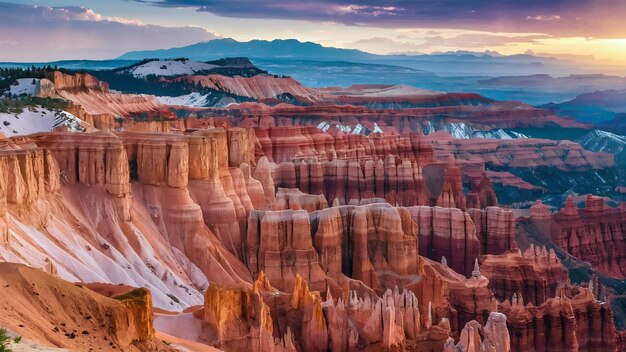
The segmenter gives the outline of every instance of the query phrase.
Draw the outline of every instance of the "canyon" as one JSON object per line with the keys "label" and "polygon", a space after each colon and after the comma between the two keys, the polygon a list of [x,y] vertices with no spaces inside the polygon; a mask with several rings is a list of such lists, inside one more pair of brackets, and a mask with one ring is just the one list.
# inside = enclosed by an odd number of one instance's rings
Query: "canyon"
{"label": "canyon", "polygon": [[[441,128],[424,134],[426,125],[462,122],[480,129],[582,125],[521,103],[492,101],[475,94],[433,92],[394,86],[355,86],[347,88],[305,88],[293,79],[265,75],[229,77],[213,73],[172,78],[256,100],[219,108],[169,106],[150,95],[112,92],[107,84],[88,74],[55,72],[41,81],[36,95],[68,100],[67,110],[86,124],[83,132],[62,129],[0,139],[0,290],[1,326],[43,345],[78,350],[108,346],[124,351],[244,351],[525,351],[622,351],[626,337],[615,322],[625,318],[617,305],[624,289],[625,205],[611,206],[600,196],[586,195],[581,209],[570,196],[554,211],[540,200],[528,209],[517,209],[497,192],[539,195],[558,191],[545,175],[614,176],[616,164],[612,154],[588,151],[574,142],[534,138],[498,139],[483,138],[457,139]],[[288,95],[298,98],[291,105],[280,99]]]}

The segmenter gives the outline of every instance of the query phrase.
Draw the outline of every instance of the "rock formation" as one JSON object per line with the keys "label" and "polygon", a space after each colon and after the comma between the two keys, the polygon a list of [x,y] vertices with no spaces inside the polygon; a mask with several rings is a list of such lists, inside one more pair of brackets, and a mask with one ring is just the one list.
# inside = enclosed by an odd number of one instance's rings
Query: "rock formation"
{"label": "rock formation", "polygon": [[474,208],[479,209],[498,205],[497,197],[491,185],[491,181],[487,176],[486,172],[483,172],[481,178],[470,178],[470,190],[467,196],[467,208]]}
{"label": "rock formation", "polygon": [[477,235],[475,226],[469,214],[458,209],[420,206],[407,208],[413,220],[417,225],[420,251],[421,255],[438,261],[444,256],[447,260],[447,265],[458,273],[470,276],[473,269],[474,260],[480,257],[481,243]]}
{"label": "rock formation", "polygon": [[73,284],[54,277],[39,270],[13,263],[0,263],[0,282],[2,289],[0,293],[0,306],[3,312],[0,316],[0,324],[26,338],[32,339],[51,347],[67,348],[73,350],[105,349],[125,351],[175,351],[156,338],[152,323],[152,304],[149,290],[139,290],[128,293],[115,299],[104,297],[78,284]]}
{"label": "rock formation", "polygon": [[515,239],[515,223],[513,211],[493,206],[490,206],[482,210],[474,209],[469,209],[468,212],[476,228],[476,233],[481,245],[481,254],[501,254],[506,252],[514,245]]}
{"label": "rock formation", "polygon": [[560,262],[553,250],[547,251],[545,247],[540,248],[533,245],[523,252],[515,247],[508,252],[500,255],[487,255],[481,266],[481,273],[489,278],[489,285],[498,300],[503,301],[515,295],[521,300],[537,305],[541,304],[549,298],[554,296],[559,286],[569,282],[569,273]]}
{"label": "rock formation", "polygon": [[[308,89],[292,79],[259,74],[248,77],[213,74],[163,78],[162,83],[194,82],[208,90],[249,102],[216,109],[166,108],[151,96],[115,93],[91,75],[56,72],[40,82],[38,96],[68,99],[67,110],[84,121],[85,132],[52,132],[0,140],[0,260],[42,269],[0,264],[0,282],[1,323],[26,336],[51,345],[81,350],[98,347],[91,335],[120,350],[170,350],[165,340],[197,351],[200,344],[228,350],[301,351],[423,350],[428,351],[619,351],[624,334],[616,331],[622,312],[610,306],[624,278],[625,206],[610,208],[601,197],[588,196],[585,208],[577,209],[572,198],[556,213],[540,201],[525,211],[498,206],[499,187],[552,193],[552,175],[612,175],[616,163],[610,154],[589,152],[573,142],[536,139],[455,139],[443,130],[452,125],[486,130],[511,127],[568,125],[572,121],[520,103],[492,101],[476,94],[428,92],[404,86],[360,85],[347,88]],[[598,278],[590,285],[585,274]],[[94,292],[108,292],[109,299]]]}
{"label": "rock formation", "polygon": [[556,349],[566,351],[592,351],[596,350],[617,351],[617,341],[615,328],[612,322],[612,314],[609,308],[597,301],[587,289],[582,288],[568,296],[563,288],[559,288],[555,296],[536,306],[531,303],[525,304],[523,300],[514,295],[511,301],[507,299],[499,308],[508,318],[512,350],[522,351],[529,348],[544,350]]}
{"label": "rock formation", "polygon": [[626,255],[623,250],[626,246],[626,208],[622,207],[616,208],[606,208],[602,199],[589,195],[583,209],[579,209],[575,206],[572,197],[568,198],[563,208],[552,217],[559,227],[551,235],[551,240],[564,249],[570,254],[590,263],[601,272],[612,277],[622,279],[626,277]]}
{"label": "rock formation", "polygon": [[210,74],[205,76],[186,76],[176,79],[179,81],[186,81],[204,87],[222,91],[239,96],[252,98],[257,100],[270,99],[285,94],[310,99],[314,97],[314,93],[292,78],[279,78],[269,75],[258,75],[251,77],[243,77],[239,76],[231,77],[214,74]]}
{"label": "rock formation", "polygon": [[[453,339],[449,339],[444,346],[444,352],[455,352],[459,351],[468,352],[475,352],[498,351],[507,352],[511,351],[510,338],[506,323],[507,319],[505,315],[501,313],[491,312],[484,327],[474,320],[467,323],[463,329],[458,344],[455,344]],[[481,332],[484,338],[481,338]]]}
{"label": "rock formation", "polygon": [[[250,128],[189,130],[185,134],[145,132],[44,133],[25,138],[4,140],[0,161],[6,171],[0,184],[4,201],[3,233],[0,254],[4,260],[21,261],[72,280],[124,283],[150,288],[153,294],[133,293],[123,306],[146,322],[153,312],[141,309],[154,297],[154,306],[182,308],[203,303],[203,309],[194,320],[203,330],[194,340],[229,349],[250,348],[275,351],[336,349],[347,351],[366,345],[386,349],[419,348],[442,349],[450,336],[456,345],[505,346],[502,319],[488,315],[500,309],[508,318],[513,350],[527,343],[512,333],[529,331],[534,340],[561,346],[617,346],[610,309],[583,298],[584,289],[567,286],[573,314],[558,309],[558,316],[566,317],[567,334],[557,338],[528,323],[537,317],[556,316],[552,302],[568,275],[553,252],[535,247],[522,252],[516,248],[513,212],[489,205],[490,189],[484,175],[477,190],[480,209],[465,210],[461,168],[453,158],[442,164],[424,159],[428,152],[419,136],[416,143],[397,135],[393,155],[384,151],[393,144],[372,136],[341,139],[309,139],[293,142],[267,143],[262,133],[252,137]],[[593,213],[614,212],[591,197],[587,210],[573,211],[570,203],[555,216],[541,203],[532,207],[530,219],[549,231],[566,216],[594,220]],[[439,187],[450,194],[446,207],[410,206],[405,208],[393,206],[435,201]],[[602,340],[585,337],[582,328],[586,324],[602,326],[608,333]],[[510,296],[533,304],[520,313],[512,307]],[[151,336],[152,326],[142,323],[133,328],[142,336]],[[87,258],[94,254],[111,269],[108,273],[98,271],[98,263]],[[40,228],[27,231],[15,223],[37,223]],[[75,229],[79,236],[61,234],[59,227]],[[20,253],[16,244],[28,244],[28,251]],[[268,161],[275,158],[292,159],[275,164]],[[255,275],[264,278],[253,285]],[[62,237],[68,244],[53,242]],[[76,269],[87,264],[88,270]]]}
{"label": "rock formation", "polygon": [[204,337],[208,343],[222,349],[235,350],[262,350],[271,351],[270,347],[274,345],[272,320],[268,306],[264,302],[259,293],[249,288],[236,288],[218,287],[214,285],[210,285],[205,294],[202,322],[206,324]]}
{"label": "rock formation", "polygon": [[76,112],[80,111],[78,116],[83,115],[82,111],[90,116],[87,120],[92,119],[94,126],[111,127],[113,117],[127,117],[134,113],[158,110],[161,106],[154,97],[143,95],[130,95],[110,92],[108,84],[98,80],[91,75],[86,73],[68,74],[56,71],[50,79],[42,79],[39,90],[36,95],[42,97],[62,98],[81,106],[71,109]]}
{"label": "rock formation", "polygon": [[246,240],[246,250],[248,267],[254,276],[262,270],[271,282],[276,282],[276,287],[282,291],[287,291],[294,285],[294,281],[297,275],[304,277],[317,290],[326,290],[324,275],[318,263],[317,253],[313,247],[311,235],[311,228],[307,212],[302,210],[296,211],[286,210],[288,211],[251,212],[250,215]]}

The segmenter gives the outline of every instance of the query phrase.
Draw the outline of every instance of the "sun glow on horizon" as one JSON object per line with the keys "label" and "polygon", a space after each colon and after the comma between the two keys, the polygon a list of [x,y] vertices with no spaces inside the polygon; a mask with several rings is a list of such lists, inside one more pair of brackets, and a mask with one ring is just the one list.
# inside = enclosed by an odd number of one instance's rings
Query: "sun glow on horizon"
{"label": "sun glow on horizon", "polygon": [[[89,59],[109,59],[120,55],[129,50],[117,41],[109,40],[112,36],[101,37],[102,19],[111,20],[135,33],[155,27],[157,31],[170,30],[172,34],[170,41],[135,41],[134,51],[187,45],[194,41],[206,41],[213,32],[215,37],[229,37],[240,41],[284,39],[294,39],[319,43],[326,46],[361,50],[378,54],[403,53],[427,53],[453,51],[495,51],[505,55],[522,54],[529,50],[538,54],[569,58],[581,62],[594,61],[591,56],[600,64],[626,67],[626,39],[605,39],[598,37],[568,36],[566,32],[558,35],[537,31],[538,27],[528,27],[529,31],[510,32],[517,28],[507,27],[508,31],[470,28],[458,29],[426,27],[422,28],[383,27],[373,23],[366,25],[349,25],[330,20],[316,20],[292,18],[275,19],[247,17],[226,17],[207,12],[199,12],[193,7],[163,7],[148,6],[140,2],[112,0],[106,2],[91,0],[24,0],[23,4],[47,6],[80,6],[88,11],[85,16],[76,19],[86,21],[91,20],[95,23],[82,22],[76,26],[82,33],[67,34],[67,40],[57,40],[57,45],[41,49],[44,45],[30,45],[28,38],[36,38],[54,33],[54,26],[29,24],[29,32],[20,38],[0,39],[0,52],[4,49],[7,54],[19,47],[23,54],[13,56],[15,60],[30,61],[57,59],[76,59],[78,54],[91,49]],[[96,50],[92,47],[97,37],[100,41]],[[11,16],[12,21],[29,16]],[[137,24],[141,24],[142,28],[132,28]],[[81,42],[83,50],[76,50]]]}

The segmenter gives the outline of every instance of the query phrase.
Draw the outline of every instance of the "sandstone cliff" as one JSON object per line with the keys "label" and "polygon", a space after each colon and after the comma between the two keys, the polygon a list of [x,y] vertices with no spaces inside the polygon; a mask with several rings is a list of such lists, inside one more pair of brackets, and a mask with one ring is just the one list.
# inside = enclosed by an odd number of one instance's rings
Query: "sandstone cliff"
{"label": "sandstone cliff", "polygon": [[626,278],[626,255],[623,250],[626,246],[626,208],[622,207],[616,208],[609,208],[605,206],[603,200],[598,197],[588,196],[584,209],[578,209],[574,204],[572,198],[568,198],[564,207],[557,213],[553,217],[558,226],[556,230],[551,234],[551,239],[570,254],[590,263],[601,272],[609,276],[621,279]]}
{"label": "sandstone cliff", "polygon": [[[153,316],[179,338],[232,350],[285,351],[427,350],[462,349],[479,351],[537,350],[615,350],[619,347],[610,304],[596,300],[595,291],[569,283],[570,258],[590,262],[604,276],[623,279],[623,208],[607,208],[600,198],[590,197],[584,209],[575,209],[572,199],[555,215],[541,202],[530,209],[530,217],[516,220],[513,211],[499,207],[488,170],[550,170],[569,173],[602,172],[615,166],[607,154],[587,152],[572,142],[534,139],[516,140],[455,140],[441,133],[424,136],[422,131],[436,114],[445,120],[487,126],[507,125],[561,123],[543,110],[491,102],[474,95],[424,94],[391,98],[384,95],[384,87],[361,87],[325,92],[313,106],[243,104],[226,109],[193,112],[189,120],[130,122],[116,133],[112,117],[141,113],[150,119],[162,113],[152,97],[111,94],[106,84],[88,75],[56,73],[53,81],[42,81],[39,95],[70,99],[69,110],[102,131],[83,133],[50,133],[0,140],[0,260],[27,264],[67,280],[145,288],[122,295],[111,309],[116,332],[106,335],[119,348],[132,350],[154,341]],[[312,93],[289,79],[196,77],[209,87],[257,99],[288,93],[302,97]],[[520,177],[511,175],[516,188],[533,189]],[[31,331],[35,339],[51,339],[49,334]],[[88,340],[76,339],[80,350]],[[390,111],[377,109],[396,104]],[[528,121],[516,121],[527,113]]]}
{"label": "sandstone cliff", "polygon": [[292,78],[280,78],[268,75],[258,75],[251,77],[244,77],[238,76],[232,77],[213,74],[203,76],[186,76],[176,79],[179,81],[184,81],[191,82],[195,85],[222,91],[239,96],[253,98],[257,100],[270,99],[281,95],[287,93],[293,96],[309,99],[314,98],[314,93]]}
{"label": "sandstone cliff", "polygon": [[612,323],[612,313],[607,306],[597,301],[587,289],[582,288],[567,295],[564,289],[559,288],[555,297],[550,298],[540,305],[536,306],[531,303],[525,304],[524,299],[514,295],[511,301],[507,299],[499,308],[508,318],[508,322],[511,333],[511,346],[513,350],[522,351],[531,348],[541,351],[557,350],[568,351],[617,351],[617,342],[615,329]]}
{"label": "sandstone cliff", "polygon": [[86,121],[91,123],[90,119],[94,121],[92,125],[110,128],[113,122],[113,117],[126,117],[134,113],[151,111],[159,109],[160,105],[154,97],[145,95],[130,95],[110,92],[108,84],[98,80],[91,75],[85,73],[67,74],[56,71],[52,80],[42,79],[39,90],[36,95],[42,97],[62,98],[79,105],[87,116]]}
{"label": "sandstone cliff", "polygon": [[149,292],[133,293],[114,299],[104,297],[80,285],[61,280],[39,270],[16,264],[0,263],[0,282],[2,286],[0,293],[0,306],[3,312],[0,316],[0,324],[25,337],[43,343],[48,346],[66,348],[73,350],[87,350],[94,349],[129,351],[174,351],[155,337],[152,325],[152,310]]}

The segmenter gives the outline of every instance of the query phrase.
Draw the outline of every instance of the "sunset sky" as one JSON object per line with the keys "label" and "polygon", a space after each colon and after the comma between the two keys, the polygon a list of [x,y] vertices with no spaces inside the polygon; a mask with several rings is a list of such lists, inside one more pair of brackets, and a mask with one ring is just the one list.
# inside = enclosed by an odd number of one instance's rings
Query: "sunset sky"
{"label": "sunset sky", "polygon": [[64,59],[109,59],[131,50],[166,48],[185,45],[220,37],[230,37],[238,40],[291,38],[344,48],[354,48],[376,53],[428,53],[437,51],[466,50],[478,51],[491,50],[506,54],[522,53],[528,50],[538,53],[593,56],[598,59],[626,64],[626,0],[557,0],[553,1],[481,0],[387,0],[383,1],[353,0],[272,0],[268,1],[254,0],[87,0],[23,0],[0,3],[0,61],[46,61]]}

